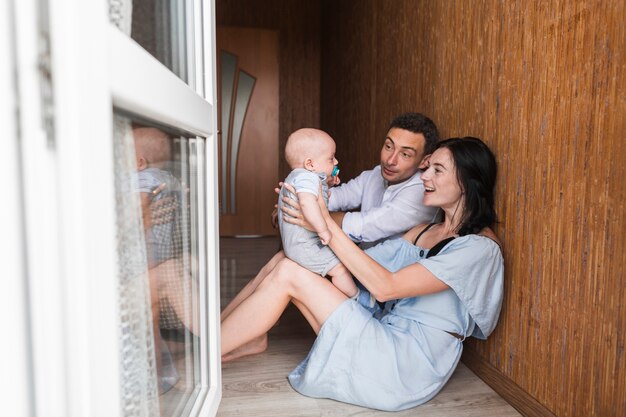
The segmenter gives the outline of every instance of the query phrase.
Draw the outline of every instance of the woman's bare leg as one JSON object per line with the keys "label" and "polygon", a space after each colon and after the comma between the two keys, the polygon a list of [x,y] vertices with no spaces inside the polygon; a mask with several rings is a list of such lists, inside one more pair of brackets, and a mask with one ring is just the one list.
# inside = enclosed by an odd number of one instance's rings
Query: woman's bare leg
{"label": "woman's bare leg", "polygon": [[149,270],[151,283],[155,283],[158,293],[158,301],[167,300],[174,311],[176,315],[186,328],[190,330],[193,334],[197,335],[197,324],[190,307],[190,301],[182,287],[188,286],[191,293],[191,299],[197,299],[198,289],[195,281],[189,274],[185,274],[185,269],[181,258],[171,258],[155,266]]}
{"label": "woman's bare leg", "polygon": [[257,287],[274,268],[279,261],[285,258],[284,252],[279,250],[270,260],[258,273],[229,303],[221,313],[221,321],[228,317],[237,306],[251,294],[252,294]]}
{"label": "woman's bare leg", "polygon": [[304,304],[297,300],[292,298],[292,302],[299,310],[303,315],[316,334],[318,334],[322,324],[317,321],[314,315]]}
{"label": "woman's bare leg", "polygon": [[[235,296],[221,313],[221,321],[225,320],[237,306],[253,293],[258,286],[274,268],[279,261],[285,258],[284,252],[279,250],[270,260],[248,284]],[[229,353],[222,356],[222,361],[224,362],[245,356],[260,353],[266,350],[268,345],[268,340],[267,331],[265,333],[253,339]]]}
{"label": "woman's bare leg", "polygon": [[[268,338],[267,332],[262,335],[250,341],[222,356],[222,362],[227,362],[241,357],[260,353],[266,350],[268,346]],[[317,335],[321,327],[321,323],[318,323],[315,317],[305,305],[293,298],[290,300],[298,308],[314,330]]]}
{"label": "woman's bare leg", "polygon": [[256,354],[264,352],[268,346],[268,337],[266,332],[264,334],[250,341],[222,356],[221,358],[222,362],[228,362],[242,357]]}
{"label": "woman's bare leg", "polygon": [[301,310],[314,329],[319,332],[319,327],[341,302],[345,301],[346,296],[342,293],[327,280],[286,259],[278,263],[275,267],[247,298],[242,301],[222,322],[221,340],[222,354],[225,358],[229,358],[230,353],[265,334],[278,319],[292,299]]}

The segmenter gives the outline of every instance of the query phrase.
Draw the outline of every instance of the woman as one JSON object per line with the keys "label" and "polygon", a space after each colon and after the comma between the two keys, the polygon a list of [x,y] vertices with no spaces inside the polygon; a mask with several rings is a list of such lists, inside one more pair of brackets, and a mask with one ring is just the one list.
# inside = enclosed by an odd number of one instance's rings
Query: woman
{"label": "woman", "polygon": [[370,310],[354,299],[349,299],[329,282],[286,259],[279,259],[269,264],[267,273],[250,287],[244,300],[228,312],[222,323],[222,352],[226,358],[243,354],[273,325],[290,301],[298,307],[318,335],[309,355],[288,377],[295,390],[313,397],[328,398],[382,410],[402,410],[426,402],[439,392],[454,371],[462,353],[462,340],[469,336],[485,339],[495,328],[501,305],[503,278],[503,261],[499,245],[489,227],[495,220],[493,192],[496,174],[495,158],[486,145],[477,138],[454,138],[440,142],[421,178],[425,186],[424,205],[439,207],[445,215],[443,223],[417,226],[400,239],[390,240],[365,252],[360,250],[331,218],[321,200],[320,204],[332,236],[329,246],[364,287],[361,299],[367,300],[370,292],[377,300],[386,302],[384,310],[376,306]]}

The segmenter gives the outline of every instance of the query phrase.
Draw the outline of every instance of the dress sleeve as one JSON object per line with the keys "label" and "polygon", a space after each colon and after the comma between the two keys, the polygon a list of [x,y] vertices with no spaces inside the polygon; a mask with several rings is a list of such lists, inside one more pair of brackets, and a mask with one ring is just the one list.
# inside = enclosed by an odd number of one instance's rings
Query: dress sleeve
{"label": "dress sleeve", "polygon": [[495,328],[501,308],[503,292],[503,282],[504,268],[502,255],[499,247],[495,242],[488,238],[476,235],[469,235],[457,238],[445,247],[435,256],[418,261],[439,279],[448,285],[457,295],[477,325],[472,336],[485,340]]}
{"label": "dress sleeve", "polygon": [[[375,261],[391,272],[395,272],[405,266],[404,264],[397,266],[394,261],[398,258],[398,256],[403,254],[402,247],[406,241],[401,238],[395,238],[393,239],[389,239],[365,250],[364,252]],[[409,258],[407,265],[416,262]]]}

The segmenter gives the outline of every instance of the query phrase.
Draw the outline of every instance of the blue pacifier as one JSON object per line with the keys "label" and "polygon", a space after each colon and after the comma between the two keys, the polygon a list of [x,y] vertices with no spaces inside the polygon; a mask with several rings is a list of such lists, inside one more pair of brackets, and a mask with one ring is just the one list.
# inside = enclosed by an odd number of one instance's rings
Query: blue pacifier
{"label": "blue pacifier", "polygon": [[339,173],[340,171],[338,167],[338,165],[335,165],[331,174],[332,177],[336,177]]}

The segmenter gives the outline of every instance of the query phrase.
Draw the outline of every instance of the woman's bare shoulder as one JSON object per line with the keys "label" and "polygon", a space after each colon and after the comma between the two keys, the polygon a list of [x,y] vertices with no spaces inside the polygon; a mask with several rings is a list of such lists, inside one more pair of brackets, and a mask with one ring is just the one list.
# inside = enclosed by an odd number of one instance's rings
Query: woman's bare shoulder
{"label": "woman's bare shoulder", "polygon": [[502,247],[502,244],[500,240],[490,227],[486,227],[478,234],[481,236],[483,236],[488,238],[494,241],[498,246]]}
{"label": "woman's bare shoulder", "polygon": [[411,243],[414,242],[419,233],[421,233],[428,225],[428,223],[426,223],[415,226],[403,235],[403,238]]}

